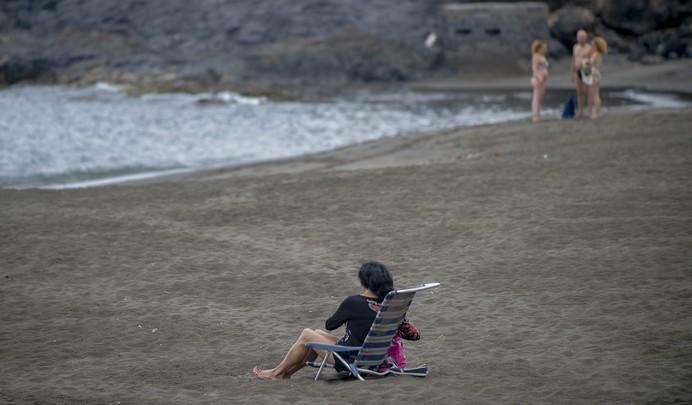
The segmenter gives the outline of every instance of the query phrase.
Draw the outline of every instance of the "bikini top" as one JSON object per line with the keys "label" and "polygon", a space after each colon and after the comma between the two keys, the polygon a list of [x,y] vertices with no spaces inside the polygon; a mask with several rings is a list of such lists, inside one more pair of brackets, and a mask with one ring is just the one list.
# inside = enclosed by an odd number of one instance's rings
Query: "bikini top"
{"label": "bikini top", "polygon": [[549,64],[546,60],[546,62],[541,62],[537,64],[537,68],[542,69],[548,70],[547,69],[549,68]]}

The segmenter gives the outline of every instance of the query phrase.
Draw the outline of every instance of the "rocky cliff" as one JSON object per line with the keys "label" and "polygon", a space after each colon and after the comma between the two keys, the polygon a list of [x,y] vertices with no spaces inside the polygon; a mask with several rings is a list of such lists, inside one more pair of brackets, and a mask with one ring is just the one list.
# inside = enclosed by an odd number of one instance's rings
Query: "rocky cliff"
{"label": "rocky cliff", "polygon": [[615,52],[627,53],[632,60],[640,60],[646,55],[654,55],[661,58],[692,58],[692,1],[688,0],[576,0],[567,1],[551,14],[549,21],[552,36],[567,46],[571,45],[576,31],[580,28],[584,28],[596,35],[604,36]]}
{"label": "rocky cliff", "polygon": [[[394,82],[463,72],[474,62],[447,56],[448,50],[432,35],[438,27],[443,6],[454,1],[441,0],[200,0],[193,2],[181,0],[4,0],[0,4],[0,84],[6,85],[24,81],[87,83],[103,80],[136,84],[140,91],[169,90],[194,91],[201,88],[232,87],[258,90],[278,84],[299,87],[319,83]],[[583,26],[607,37],[617,51],[631,53],[635,58],[650,53],[668,57],[689,57],[692,50],[690,45],[691,5],[689,0],[554,0],[545,2],[550,8],[550,32],[556,40],[552,49],[558,57],[571,43],[574,31]],[[496,35],[504,28],[498,27],[488,31],[488,35]]]}

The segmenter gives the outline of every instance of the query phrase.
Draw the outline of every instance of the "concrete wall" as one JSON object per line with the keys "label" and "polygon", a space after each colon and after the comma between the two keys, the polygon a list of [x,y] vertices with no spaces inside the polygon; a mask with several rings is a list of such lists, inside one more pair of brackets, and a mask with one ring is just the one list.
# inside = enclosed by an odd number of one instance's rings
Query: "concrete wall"
{"label": "concrete wall", "polygon": [[549,39],[548,19],[549,9],[546,4],[535,2],[509,3],[486,3],[447,4],[440,6],[436,27],[440,47],[445,53],[449,66],[471,69],[476,65],[488,66],[488,62],[497,62],[489,64],[492,70],[515,70],[521,68],[525,69],[525,64],[520,61],[530,58],[530,45],[536,39]]}

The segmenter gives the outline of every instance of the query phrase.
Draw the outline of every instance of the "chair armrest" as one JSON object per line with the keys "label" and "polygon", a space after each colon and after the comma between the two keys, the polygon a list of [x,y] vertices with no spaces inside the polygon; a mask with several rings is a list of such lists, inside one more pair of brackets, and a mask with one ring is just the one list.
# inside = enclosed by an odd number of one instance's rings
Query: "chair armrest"
{"label": "chair armrest", "polygon": [[306,342],[305,347],[319,350],[323,350],[331,352],[338,351],[338,352],[351,351],[358,351],[362,349],[362,346],[346,346],[342,345],[330,344],[318,342]]}
{"label": "chair armrest", "polygon": [[397,293],[404,293],[415,292],[437,287],[441,284],[440,283],[434,282],[432,283],[426,283],[419,285],[419,286],[407,289],[397,290],[396,289]]}

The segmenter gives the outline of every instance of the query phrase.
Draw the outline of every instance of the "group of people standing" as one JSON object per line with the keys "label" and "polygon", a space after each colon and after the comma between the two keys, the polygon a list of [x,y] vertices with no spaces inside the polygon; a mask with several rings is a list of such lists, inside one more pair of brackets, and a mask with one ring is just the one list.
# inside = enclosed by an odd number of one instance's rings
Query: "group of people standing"
{"label": "group of people standing", "polygon": [[[577,34],[577,43],[573,46],[571,69],[570,76],[576,87],[576,107],[575,118],[585,117],[587,111],[592,120],[598,118],[601,114],[601,101],[600,92],[602,75],[601,68],[604,56],[607,52],[607,43],[603,38],[597,37],[590,41],[585,30],[579,30]],[[545,41],[537,40],[532,43],[532,74],[531,83],[533,87],[532,110],[532,119],[534,123],[540,121],[540,112],[545,94],[549,75],[549,64],[547,58],[548,47]]]}

